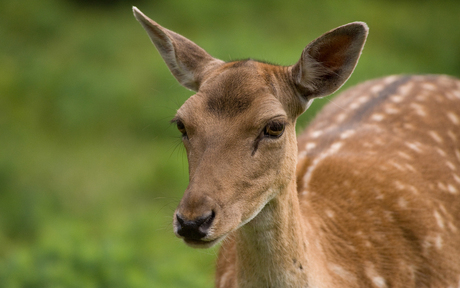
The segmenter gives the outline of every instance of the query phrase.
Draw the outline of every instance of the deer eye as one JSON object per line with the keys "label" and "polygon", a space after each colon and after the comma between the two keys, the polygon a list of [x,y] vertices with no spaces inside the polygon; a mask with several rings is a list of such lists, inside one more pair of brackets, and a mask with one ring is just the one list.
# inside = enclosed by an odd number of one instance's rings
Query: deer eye
{"label": "deer eye", "polygon": [[265,127],[263,132],[265,137],[275,138],[279,138],[283,133],[285,128],[285,124],[282,122],[276,121],[272,121]]}
{"label": "deer eye", "polygon": [[181,121],[180,120],[176,121],[177,130],[178,129],[181,134],[182,132],[182,136],[185,137],[187,136],[187,131],[186,131],[184,123]]}

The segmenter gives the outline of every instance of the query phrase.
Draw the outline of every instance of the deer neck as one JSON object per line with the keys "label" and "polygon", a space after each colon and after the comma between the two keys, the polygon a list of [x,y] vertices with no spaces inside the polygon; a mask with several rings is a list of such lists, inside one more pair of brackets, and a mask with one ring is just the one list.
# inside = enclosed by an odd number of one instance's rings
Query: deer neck
{"label": "deer neck", "polygon": [[237,232],[236,242],[238,262],[238,277],[239,287],[307,287],[306,262],[306,245],[305,236],[296,188],[296,183],[294,179],[289,184],[278,196],[271,200],[253,220],[242,227]]}

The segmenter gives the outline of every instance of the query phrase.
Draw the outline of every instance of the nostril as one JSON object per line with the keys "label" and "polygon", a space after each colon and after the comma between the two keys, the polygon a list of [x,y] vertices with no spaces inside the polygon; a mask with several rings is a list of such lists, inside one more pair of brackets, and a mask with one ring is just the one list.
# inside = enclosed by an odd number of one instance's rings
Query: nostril
{"label": "nostril", "polygon": [[183,226],[185,222],[185,220],[181,217],[183,216],[180,216],[177,212],[176,217],[176,218],[180,226]]}
{"label": "nostril", "polygon": [[207,233],[207,232],[211,226],[215,217],[215,212],[213,211],[211,211],[211,214],[207,217],[203,219],[203,221],[199,226],[199,230],[203,232]]}
{"label": "nostril", "polygon": [[189,239],[195,240],[199,240],[203,238],[207,235],[209,228],[210,228],[215,217],[215,212],[211,211],[209,215],[202,216],[197,218],[193,220],[188,220],[186,219],[178,213],[176,214],[177,224],[177,234],[182,237]]}

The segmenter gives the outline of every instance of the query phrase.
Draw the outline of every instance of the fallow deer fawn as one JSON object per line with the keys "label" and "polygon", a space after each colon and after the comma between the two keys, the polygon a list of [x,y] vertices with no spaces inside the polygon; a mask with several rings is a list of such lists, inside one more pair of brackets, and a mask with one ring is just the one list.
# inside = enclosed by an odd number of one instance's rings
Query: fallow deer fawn
{"label": "fallow deer fawn", "polygon": [[306,47],[295,65],[284,67],[248,60],[227,63],[214,58],[188,39],[162,27],[134,8],[135,16],[145,29],[173,74],[182,85],[197,92],[182,105],[173,120],[182,135],[189,163],[189,184],[174,216],[174,232],[191,247],[208,248],[223,240],[217,263],[216,287],[225,287],[460,287],[460,81],[446,76],[393,76],[367,82],[345,92],[333,100],[300,137],[297,145],[295,130],[296,118],[308,108],[314,98],[326,96],[337,90],[348,78],[356,65],[368,33],[366,24],[358,22],[339,27],[321,36]]}

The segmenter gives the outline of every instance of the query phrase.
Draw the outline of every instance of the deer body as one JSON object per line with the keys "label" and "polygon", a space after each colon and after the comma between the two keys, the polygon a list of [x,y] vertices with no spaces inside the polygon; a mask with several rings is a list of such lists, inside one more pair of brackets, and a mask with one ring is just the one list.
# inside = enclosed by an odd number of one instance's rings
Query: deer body
{"label": "deer body", "polygon": [[213,57],[188,39],[162,27],[134,8],[134,14],[147,32],[173,74],[182,85],[197,92],[184,103],[172,121],[181,132],[189,163],[189,184],[174,215],[175,234],[191,247],[206,248],[222,241],[216,272],[216,287],[460,287],[460,81],[446,76],[394,76],[367,82],[345,92],[325,108],[297,141],[295,131],[296,118],[307,109],[314,98],[326,96],[337,90],[350,76],[358,60],[367,35],[367,26],[360,22],[344,25],[321,36],[305,48],[296,64],[284,67],[248,60],[226,63]]}
{"label": "deer body", "polygon": [[[279,233],[291,239],[304,239],[307,249],[288,247],[293,249],[291,263],[287,258],[284,273],[290,273],[301,265],[307,276],[309,287],[460,287],[460,121],[460,81],[446,76],[393,76],[367,82],[344,92],[328,104],[299,138],[297,174],[297,197],[299,205],[288,206],[287,211],[297,206],[301,209],[290,221],[299,223],[301,236],[287,229]],[[234,235],[229,242],[223,242],[217,268],[217,287],[238,287],[235,282],[238,274],[238,245],[241,235]],[[261,243],[249,240],[240,246],[249,247],[246,253],[262,265],[261,270],[266,272],[271,267],[267,250],[263,251],[259,257],[249,254]],[[261,287],[304,287],[299,286],[266,285]],[[259,223],[247,223],[248,229],[254,229]],[[249,286],[259,287],[256,282]]]}

